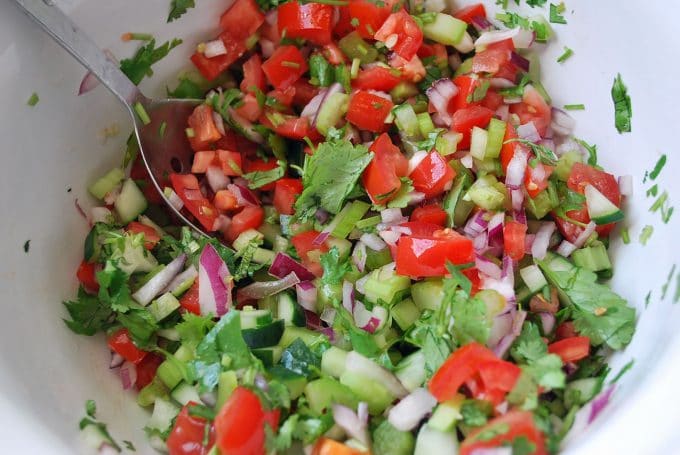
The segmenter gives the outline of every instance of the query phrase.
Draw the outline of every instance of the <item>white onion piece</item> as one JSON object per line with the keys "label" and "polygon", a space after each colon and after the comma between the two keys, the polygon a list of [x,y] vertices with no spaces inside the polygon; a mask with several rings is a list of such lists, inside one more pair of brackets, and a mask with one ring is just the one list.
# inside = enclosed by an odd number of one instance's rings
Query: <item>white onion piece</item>
{"label": "white onion piece", "polygon": [[460,159],[461,164],[466,168],[468,169],[472,169],[474,164],[473,158],[471,154],[467,153],[462,157]]}
{"label": "white onion piece", "polygon": [[556,251],[557,253],[558,254],[564,257],[568,257],[577,249],[575,245],[567,240],[563,240],[560,244]]}
{"label": "white onion piece", "polygon": [[409,160],[408,165],[408,170],[407,174],[410,175],[417,166],[428,156],[428,152],[420,150],[421,151],[416,151],[413,155]]}
{"label": "white onion piece", "polygon": [[387,208],[389,209],[382,210],[380,214],[382,222],[386,224],[397,222],[400,224],[404,218],[402,214],[401,209],[397,208]]}
{"label": "white onion piece", "polygon": [[574,242],[575,248],[581,248],[592,234],[595,232],[596,227],[595,223],[591,221],[584,230],[577,238]]}
{"label": "white onion piece", "polygon": [[516,48],[521,49],[530,47],[534,40],[533,32],[528,30],[524,30],[518,27],[518,28],[507,30],[493,30],[482,33],[474,43],[474,47],[477,48],[499,42],[508,39],[512,39]]}
{"label": "white onion piece", "polygon": [[166,187],[164,191],[166,198],[170,204],[174,208],[179,211],[184,207],[184,203],[180,197],[176,193],[172,188]]}
{"label": "white onion piece", "polygon": [[355,245],[351,256],[353,264],[355,265],[360,272],[364,272],[367,256],[366,244],[362,241],[358,241]]}
{"label": "white onion piece", "polygon": [[328,307],[321,312],[320,319],[325,322],[330,326],[332,325],[334,321],[337,314],[337,312],[334,308]]}
{"label": "white onion piece", "polygon": [[563,136],[567,136],[571,134],[575,127],[576,123],[574,119],[564,111],[560,109],[552,107],[552,116],[551,127],[554,132],[558,134]]}
{"label": "white onion piece", "polygon": [[101,455],[117,455],[119,454],[119,450],[112,446],[106,443],[102,443],[98,450],[98,454]]}
{"label": "white onion piece", "polygon": [[428,415],[437,404],[437,400],[425,388],[417,388],[403,399],[389,411],[388,418],[390,424],[401,431],[411,431]]}
{"label": "white onion piece", "polygon": [[223,137],[226,133],[223,117],[218,113],[214,111],[212,113],[213,120],[216,127]]}
{"label": "white onion piece", "polygon": [[552,333],[556,323],[556,319],[554,315],[550,313],[546,312],[540,312],[539,315],[541,321],[543,332],[544,334],[548,334]]}
{"label": "white onion piece", "polygon": [[316,312],[317,290],[313,283],[308,281],[296,284],[296,294],[298,303],[306,310]]}
{"label": "white onion piece", "polygon": [[206,58],[211,58],[227,54],[227,50],[224,43],[221,39],[217,39],[212,41],[205,43],[204,54]]}
{"label": "white onion piece", "polygon": [[354,287],[350,281],[344,280],[342,288],[342,303],[344,308],[349,312],[353,314],[355,305],[356,303],[354,299]]}
{"label": "white onion piece", "polygon": [[496,110],[495,115],[501,120],[507,122],[508,118],[510,114],[510,108],[507,104],[503,104]]}
{"label": "white onion piece", "polygon": [[380,237],[384,240],[386,244],[391,246],[395,246],[401,235],[399,232],[395,232],[391,230],[387,230],[379,232]]}
{"label": "white onion piece", "polygon": [[154,298],[160,294],[163,289],[165,289],[175,276],[181,271],[186,259],[186,254],[181,254],[167,265],[159,272],[151,278],[148,282],[131,296],[139,303],[144,306],[148,305]]}
{"label": "white onion piece", "polygon": [[552,234],[555,230],[556,225],[552,222],[544,222],[537,232],[533,243],[531,252],[533,257],[540,260],[544,259],[547,253]]}
{"label": "white onion piece", "polygon": [[375,251],[380,251],[387,247],[385,243],[378,235],[371,233],[365,233],[361,236],[360,241],[362,242],[369,248]]}
{"label": "white onion piece", "polygon": [[355,286],[357,291],[363,294],[365,294],[365,285],[369,278],[370,278],[370,274],[368,274],[363,277],[359,279],[355,282]]}
{"label": "white onion piece", "polygon": [[504,337],[511,333],[514,318],[512,312],[505,312],[494,317],[493,322],[487,342],[487,346],[492,349],[496,348]]}
{"label": "white onion piece", "polygon": [[395,375],[386,369],[369,359],[354,351],[351,351],[347,354],[345,367],[349,371],[364,374],[367,378],[375,380],[384,385],[396,398],[402,398],[406,396],[408,392],[403,385]]}
{"label": "white onion piece", "polygon": [[343,93],[344,91],[342,85],[336,82],[329,86],[327,90],[325,91],[325,95],[321,102],[321,103],[312,121],[312,124],[315,125],[318,117],[319,112],[322,110],[324,105],[329,98],[333,95],[337,93]]}
{"label": "white onion piece", "polygon": [[278,17],[278,9],[274,8],[267,12],[265,16],[265,21],[270,25],[277,25]]}
{"label": "white onion piece", "polygon": [[475,46],[474,42],[473,42],[472,38],[468,32],[465,32],[462,39],[459,43],[454,45],[454,47],[459,53],[466,54],[474,50]]}
{"label": "white onion piece", "polygon": [[111,354],[111,359],[109,367],[111,369],[117,368],[121,366],[125,361],[125,360],[122,356],[117,353],[112,351]]}
{"label": "white onion piece", "polygon": [[262,56],[266,59],[270,57],[274,52],[276,47],[274,43],[272,41],[265,39],[260,39],[259,41],[261,52],[262,50]]}
{"label": "white onion piece", "polygon": [[519,189],[524,180],[524,177],[526,170],[528,158],[528,153],[521,147],[516,147],[515,152],[507,167],[505,183],[510,189]]}
{"label": "white onion piece", "polygon": [[501,279],[501,270],[499,266],[492,261],[482,256],[477,255],[475,259],[475,265],[479,271],[491,278],[496,279]]}
{"label": "white onion piece", "polygon": [[221,168],[216,166],[209,166],[206,171],[206,177],[209,185],[213,192],[218,192],[218,191],[226,189],[229,184],[231,183],[230,178],[226,176]]}
{"label": "white onion piece", "polygon": [[332,407],[333,416],[335,423],[345,431],[348,435],[362,443],[365,447],[369,445],[369,441],[367,427],[367,422],[361,420],[355,412],[346,406],[338,404],[333,404]]}
{"label": "white onion piece", "polygon": [[533,121],[532,121],[525,124],[521,125],[517,128],[517,133],[520,138],[532,142],[538,142],[542,139]]}
{"label": "white onion piece", "polygon": [[176,276],[168,285],[161,293],[173,292],[181,285],[185,282],[191,279],[195,279],[198,275],[198,271],[194,265],[192,264],[185,270]]}
{"label": "white onion piece", "polygon": [[435,108],[441,119],[447,126],[451,126],[452,118],[448,110],[449,101],[458,94],[458,88],[451,79],[443,78],[433,82],[431,86],[425,91],[431,105]]}
{"label": "white onion piece", "polygon": [[492,448],[478,448],[473,451],[471,455],[512,455],[513,451],[511,447],[494,447]]}
{"label": "white onion piece", "polygon": [[631,175],[624,175],[619,177],[618,182],[621,195],[624,196],[629,197],[633,195],[633,179]]}
{"label": "white onion piece", "polygon": [[264,144],[265,140],[263,136],[255,129],[253,123],[247,120],[238,114],[235,109],[229,107],[229,114],[233,122],[239,125],[240,128],[246,138],[253,142],[260,144]]}
{"label": "white onion piece", "polygon": [[383,307],[375,306],[373,311],[369,311],[362,302],[357,300],[354,304],[353,309],[353,313],[355,325],[365,331],[371,333],[375,333],[386,319],[386,314],[378,316],[374,311]]}

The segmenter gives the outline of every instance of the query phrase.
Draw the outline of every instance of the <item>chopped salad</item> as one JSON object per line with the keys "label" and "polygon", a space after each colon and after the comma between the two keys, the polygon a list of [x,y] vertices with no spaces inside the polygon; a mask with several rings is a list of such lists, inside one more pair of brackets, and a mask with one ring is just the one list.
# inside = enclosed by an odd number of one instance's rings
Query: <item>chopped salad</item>
{"label": "chopped salad", "polygon": [[[205,98],[186,123],[186,146],[195,151],[191,171],[170,174],[161,184],[169,201],[214,236],[207,239],[179,225],[163,207],[131,140],[122,167],[111,170],[88,189],[100,203],[89,213],[92,225],[77,274],[80,286],[77,298],[66,303],[68,328],[85,336],[104,332],[123,388],[137,390],[137,403],[151,412],[145,429],[152,447],[171,454],[300,453],[325,454],[481,454],[486,453],[541,454],[557,452],[566,436],[578,433],[597,416],[613,392],[605,356],[628,345],[634,332],[635,310],[606,285],[614,270],[608,254],[609,234],[623,217],[622,200],[630,191],[630,178],[617,179],[598,165],[594,147],[573,136],[574,119],[554,106],[540,80],[534,43],[550,40],[552,28],[544,18],[525,19],[510,11],[498,15],[495,26],[482,3],[448,14],[443,3],[358,0],[271,4],[235,0],[220,18],[218,38],[198,45],[191,59],[200,75],[184,76],[172,96]],[[122,450],[94,415],[93,403],[80,427],[99,450]],[[173,20],[194,3],[174,2]],[[617,113],[617,127],[631,123]],[[624,85],[622,103],[631,111]]]}

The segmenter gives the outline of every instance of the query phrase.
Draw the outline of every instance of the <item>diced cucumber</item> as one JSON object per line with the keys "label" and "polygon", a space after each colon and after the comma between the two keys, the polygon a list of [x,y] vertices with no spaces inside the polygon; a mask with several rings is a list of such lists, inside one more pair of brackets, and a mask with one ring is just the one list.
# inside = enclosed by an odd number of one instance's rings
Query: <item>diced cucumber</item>
{"label": "diced cucumber", "polygon": [[157,430],[161,432],[167,431],[172,425],[175,418],[181,409],[170,401],[165,399],[157,398],[154,402],[154,406],[152,414],[146,426],[148,428]]}
{"label": "diced cucumber", "polygon": [[435,127],[430,116],[429,112],[418,113],[416,117],[417,117],[418,125],[421,136],[425,137],[431,132],[435,130]]}
{"label": "diced cucumber", "polygon": [[439,154],[445,157],[456,153],[458,145],[463,136],[460,133],[448,132],[439,135],[436,139],[435,144],[435,148]]}
{"label": "diced cucumber", "polygon": [[450,46],[455,46],[461,42],[467,29],[467,23],[448,14],[436,13],[434,20],[423,25],[423,35],[427,38],[442,44]]}
{"label": "diced cucumber", "polygon": [[484,159],[495,158],[499,157],[507,127],[506,122],[500,120],[495,118],[492,118],[489,123],[488,130],[485,154],[484,155]]}
{"label": "diced cucumber", "polygon": [[240,317],[241,325],[241,329],[250,329],[263,327],[269,325],[274,321],[272,313],[269,309],[254,309],[251,307],[245,307],[241,313]]}
{"label": "diced cucumber", "polygon": [[592,221],[599,225],[612,223],[620,221],[624,218],[623,212],[596,188],[592,185],[586,185],[584,191],[588,213]]}
{"label": "diced cucumber", "polygon": [[392,402],[395,398],[384,385],[360,373],[346,370],[340,377],[340,383],[348,387],[360,401],[365,401],[368,405],[369,411],[373,416],[382,413]]}
{"label": "diced cucumber", "polygon": [[417,137],[419,134],[419,126],[418,119],[412,105],[408,103],[404,103],[395,107],[392,112],[394,113],[396,124],[400,131],[402,131],[409,137]]}
{"label": "diced cucumber", "polygon": [[261,244],[264,238],[264,234],[254,229],[248,229],[240,234],[233,242],[233,248],[238,252],[243,251],[251,242],[255,242]]}
{"label": "diced cucumber", "polygon": [[425,356],[421,349],[400,360],[396,367],[394,373],[407,390],[412,391],[419,387],[426,381]]}
{"label": "diced cucumber", "polygon": [[559,180],[566,182],[571,172],[572,167],[576,163],[583,163],[583,158],[582,154],[578,151],[568,151],[561,156],[558,160],[557,164],[555,168],[554,173]]}
{"label": "diced cucumber", "polygon": [[594,272],[598,272],[611,269],[612,265],[607,252],[606,248],[603,243],[599,243],[588,247],[576,250],[572,253],[571,257],[575,265],[588,269]]}
{"label": "diced cucumber", "polygon": [[311,410],[319,414],[323,413],[323,411],[335,403],[344,405],[352,409],[356,409],[359,400],[356,394],[347,386],[332,378],[326,377],[308,383],[304,389],[304,394],[308,401]]}
{"label": "diced cucumber", "polygon": [[385,248],[379,251],[375,251],[367,247],[366,252],[366,262],[365,266],[367,271],[372,271],[384,266],[392,262],[392,256],[389,248]]}
{"label": "diced cucumber", "polygon": [[339,378],[345,370],[346,359],[348,352],[335,346],[332,346],[323,353],[321,363],[321,370],[323,373],[336,378]]}
{"label": "diced cucumber", "polygon": [[453,430],[457,421],[461,419],[460,406],[465,397],[461,395],[457,395],[461,398],[439,404],[430,418],[427,424],[432,428],[442,432],[449,432]]}
{"label": "diced cucumber", "polygon": [[505,203],[506,194],[499,189],[496,185],[497,181],[492,175],[485,175],[485,176],[478,178],[472,185],[463,198],[465,200],[474,202],[478,206],[487,210],[497,210],[503,207]]}
{"label": "diced cucumber", "polygon": [[331,224],[335,226],[331,233],[332,236],[338,239],[345,239],[354,228],[357,222],[362,219],[370,207],[370,204],[362,201],[353,201],[353,202],[346,204],[333,220]]}
{"label": "diced cucumber", "polygon": [[286,326],[294,325],[300,327],[305,327],[306,323],[306,319],[303,308],[297,303],[289,293],[282,292],[278,296],[278,318],[283,320]]}
{"label": "diced cucumber", "polygon": [[415,445],[415,438],[411,432],[401,431],[392,426],[388,420],[384,420],[373,432],[373,440],[372,453],[376,455],[412,455]]}
{"label": "diced cucumber", "polygon": [[151,303],[148,308],[150,313],[152,314],[157,321],[161,321],[167,317],[180,307],[180,303],[176,297],[170,292],[167,292],[159,297]]}
{"label": "diced cucumber", "polygon": [[144,407],[150,406],[154,403],[156,399],[160,398],[164,398],[168,396],[168,390],[160,379],[156,376],[152,381],[139,391],[139,393],[137,396],[137,402],[139,406]]}
{"label": "diced cucumber", "polygon": [[329,236],[326,242],[326,244],[330,250],[334,247],[338,249],[340,259],[345,259],[349,257],[352,247],[352,242],[346,239]]}
{"label": "diced cucumber", "polygon": [[132,221],[145,211],[148,206],[148,204],[143,194],[136,184],[131,178],[124,181],[119,197],[114,201],[114,206],[122,223],[126,224]]}
{"label": "diced cucumber", "polygon": [[170,389],[174,389],[184,378],[184,374],[176,362],[170,359],[166,359],[159,365],[157,371],[157,375],[164,384]]}
{"label": "diced cucumber", "polygon": [[520,269],[520,275],[530,291],[533,293],[537,292],[547,285],[547,282],[543,274],[538,266],[534,265],[531,265]]}
{"label": "diced cucumber", "polygon": [[379,303],[381,300],[386,306],[390,306],[404,298],[408,293],[411,286],[411,280],[407,277],[398,275],[386,266],[371,272],[365,284],[365,296],[367,300],[373,303]]}
{"label": "diced cucumber", "polygon": [[485,289],[478,292],[475,296],[484,302],[486,306],[486,317],[489,322],[493,323],[494,318],[506,308],[507,302],[506,300],[498,291],[490,289]]}
{"label": "diced cucumber", "polygon": [[439,279],[430,279],[414,283],[411,287],[411,296],[416,306],[422,311],[426,309],[433,310],[439,309],[444,299],[443,282]]}
{"label": "diced cucumber", "polygon": [[271,367],[278,362],[281,358],[282,353],[283,349],[279,346],[272,346],[272,347],[253,349],[251,351],[253,355],[262,361],[263,365],[267,368]]}
{"label": "diced cucumber", "polygon": [[324,335],[310,330],[305,328],[292,326],[286,326],[284,332],[282,337],[281,337],[279,345],[283,347],[284,349],[291,344],[299,337],[305,344],[310,345],[320,339],[325,337]]}
{"label": "diced cucumber", "polygon": [[567,408],[571,408],[573,406],[580,406],[586,403],[595,397],[602,387],[602,380],[599,378],[584,378],[568,383],[565,388],[564,397],[564,403]]}
{"label": "diced cucumber", "polygon": [[361,62],[363,64],[374,62],[378,58],[378,53],[377,49],[363,39],[355,30],[339,40],[338,45],[345,55],[350,59],[358,58]]}
{"label": "diced cucumber", "polygon": [[269,374],[276,380],[280,382],[286,386],[290,394],[291,399],[297,399],[302,395],[307,384],[307,380],[305,376],[295,373],[280,365],[277,365],[269,369]]}
{"label": "diced cucumber", "polygon": [[452,432],[443,432],[435,429],[428,425],[423,425],[420,430],[417,437],[414,455],[458,455],[458,441],[456,435]]}
{"label": "diced cucumber", "polygon": [[414,302],[410,297],[394,305],[391,311],[391,315],[401,330],[405,331],[412,326],[415,321],[420,317],[420,311]]}
{"label": "diced cucumber", "polygon": [[[463,193],[472,185],[472,180],[468,173],[464,173],[457,176],[451,189],[444,199],[443,203],[443,207],[447,214],[447,227],[456,227],[463,223],[474,206],[473,203],[462,200]],[[457,220],[456,214],[459,211],[465,211],[464,218],[461,214],[460,216],[464,221]],[[463,209],[462,205],[465,205],[464,210]],[[459,225],[456,221],[460,223]]]}
{"label": "diced cucumber", "polygon": [[390,95],[395,103],[402,103],[409,98],[417,95],[420,93],[418,87],[412,83],[404,81],[401,81],[390,91]]}
{"label": "diced cucumber", "polygon": [[462,62],[460,66],[456,69],[454,73],[454,77],[467,74],[471,72],[472,70],[473,59],[470,57]]}
{"label": "diced cucumber", "polygon": [[231,371],[225,371],[220,373],[218,380],[217,397],[216,408],[219,409],[224,405],[238,385],[238,379],[235,371],[229,370]]}
{"label": "diced cucumber", "polygon": [[260,327],[246,329],[242,330],[243,339],[251,350],[252,349],[273,346],[279,343],[284,332],[285,324],[283,320],[277,320]]}
{"label": "diced cucumber", "polygon": [[475,126],[472,130],[471,137],[470,154],[475,158],[479,160],[483,160],[485,156],[488,140],[488,132],[480,127]]}
{"label": "diced cucumber", "polygon": [[529,212],[535,219],[539,220],[543,218],[555,207],[551,198],[548,191],[544,190],[537,194],[535,198],[527,197],[526,200],[526,206]]}
{"label": "diced cucumber", "polygon": [[342,93],[334,93],[325,99],[317,115],[316,124],[316,128],[322,135],[326,136],[331,128],[338,124],[338,123],[344,116],[347,111],[349,100],[349,95]]}
{"label": "diced cucumber", "polygon": [[199,395],[195,387],[185,382],[181,382],[171,391],[170,395],[172,398],[183,406],[190,402],[201,403]]}
{"label": "diced cucumber", "polygon": [[188,362],[194,358],[193,349],[185,345],[182,345],[175,351],[174,356],[178,361],[183,362]]}
{"label": "diced cucumber", "polygon": [[124,171],[119,168],[113,168],[113,169],[93,183],[88,190],[94,197],[100,200],[103,200],[105,196],[120,184],[120,183],[125,177]]}

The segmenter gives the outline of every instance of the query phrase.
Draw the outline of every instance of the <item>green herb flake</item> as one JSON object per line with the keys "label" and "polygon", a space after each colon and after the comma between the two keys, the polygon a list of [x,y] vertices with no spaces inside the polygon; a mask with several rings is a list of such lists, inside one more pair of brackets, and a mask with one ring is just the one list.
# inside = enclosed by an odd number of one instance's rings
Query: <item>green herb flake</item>
{"label": "green herb flake", "polygon": [[655,184],[653,186],[649,188],[646,192],[646,196],[649,197],[656,197],[658,193],[658,186],[659,185]]}
{"label": "green herb flake", "polygon": [[680,302],[680,274],[678,274],[676,278],[676,286],[675,293],[673,299],[673,303],[675,304],[679,302]]}
{"label": "green herb flake", "polygon": [[563,106],[564,109],[567,110],[573,111],[578,110],[584,110],[586,109],[584,104],[568,104]]}
{"label": "green herb flake", "polygon": [[653,170],[649,173],[649,179],[654,180],[658,177],[666,163],[667,159],[667,157],[665,154],[660,157],[655,165]]}
{"label": "green herb flake", "polygon": [[587,163],[592,166],[597,166],[598,157],[597,156],[597,146],[593,144],[593,145],[589,144],[583,140],[575,138],[575,141],[580,145],[585,148],[588,153],[589,157],[588,158]]}
{"label": "green herb flake", "polygon": [[514,139],[510,139],[504,142],[504,144],[515,142],[518,142],[531,148],[532,152],[536,155],[536,157],[541,163],[546,164],[554,167],[557,163],[558,158],[552,150],[544,146],[524,139],[516,138]]}
{"label": "green herb flake", "polygon": [[567,60],[572,56],[574,55],[574,51],[572,49],[565,46],[563,54],[560,55],[557,60],[558,63],[563,63]]}
{"label": "green herb flake", "polygon": [[153,75],[152,66],[153,65],[168,55],[170,51],[182,43],[182,39],[175,39],[164,43],[157,48],[155,39],[151,39],[148,43],[139,49],[131,59],[123,59],[120,63],[120,68],[134,84],[139,84],[144,77],[149,77]]}
{"label": "green herb flake", "polygon": [[647,308],[651,302],[652,291],[650,290],[645,297],[645,308]]}
{"label": "green herb flake", "polygon": [[122,441],[127,450],[132,451],[136,451],[136,448],[132,442],[127,440],[124,440]]}
{"label": "green herb flake", "polygon": [[649,211],[653,213],[657,211],[663,207],[665,205],[668,198],[668,192],[664,191],[655,201],[650,208]]}
{"label": "green herb flake", "polygon": [[[272,169],[264,171],[255,171],[242,175],[248,182],[249,188],[254,189],[260,188],[266,185],[276,181],[283,177],[285,173],[287,165],[285,161],[277,160],[278,166]],[[236,163],[234,163],[235,167]]]}
{"label": "green herb flake", "polygon": [[626,363],[610,382],[612,384],[616,383],[629,371],[633,368],[635,361],[635,359],[631,359],[630,361]]}
{"label": "green herb flake", "polygon": [[473,102],[478,102],[483,100],[486,96],[488,90],[490,86],[490,80],[484,79],[479,85],[475,87],[474,91],[468,95],[467,100],[468,103]]}
{"label": "green herb flake", "polygon": [[567,24],[566,20],[562,14],[564,13],[566,8],[564,2],[559,3],[561,4],[556,5],[551,3],[549,7],[549,22],[557,24]]}
{"label": "green herb flake", "polygon": [[631,132],[632,104],[625,85],[619,73],[614,81],[611,91],[612,99],[614,103],[615,115],[615,126],[619,133]]}
{"label": "green herb flake", "polygon": [[676,269],[676,264],[673,264],[673,265],[669,273],[666,281],[662,287],[661,293],[661,300],[664,300],[666,297],[668,289],[675,273]]}
{"label": "green herb flake", "polygon": [[190,9],[195,7],[195,0],[172,0],[171,2],[170,11],[167,20],[168,24],[169,23],[179,18],[183,15]]}
{"label": "green herb flake", "polygon": [[630,242],[630,235],[629,230],[627,227],[623,227],[620,232],[621,238],[624,244],[629,244]]}
{"label": "green herb flake", "polygon": [[27,105],[31,107],[33,107],[37,105],[40,99],[39,98],[38,94],[35,92],[33,92],[27,101]]}
{"label": "green herb flake", "polygon": [[26,241],[25,241],[23,245],[23,249],[25,253],[28,253],[30,248],[30,244],[31,240],[30,239]]}
{"label": "green herb flake", "polygon": [[169,98],[189,99],[200,99],[204,96],[204,91],[200,88],[198,84],[186,77],[182,77],[184,78],[180,78],[179,83],[175,89],[171,91],[166,86],[166,92]]}
{"label": "green herb flake", "polygon": [[639,236],[639,242],[644,246],[645,246],[652,235],[654,230],[653,226],[650,225],[646,225],[642,230]]}

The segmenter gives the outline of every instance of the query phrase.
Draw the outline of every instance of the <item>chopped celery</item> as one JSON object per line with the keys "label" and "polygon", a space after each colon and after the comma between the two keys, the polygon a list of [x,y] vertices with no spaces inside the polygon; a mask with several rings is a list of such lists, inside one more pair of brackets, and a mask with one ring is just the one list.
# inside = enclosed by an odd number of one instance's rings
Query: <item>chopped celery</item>
{"label": "chopped celery", "polygon": [[484,159],[493,158],[498,158],[503,144],[503,140],[506,132],[506,124],[507,123],[493,117],[489,122],[485,154],[484,155]]}
{"label": "chopped celery", "polygon": [[183,406],[184,406],[191,402],[197,403],[201,403],[197,388],[185,382],[181,382],[169,393],[172,398]]}
{"label": "chopped celery", "polygon": [[416,306],[422,311],[427,309],[431,310],[435,310],[439,309],[443,301],[444,297],[443,284],[441,279],[429,279],[412,284],[411,290],[411,296]]}
{"label": "chopped celery", "polygon": [[605,247],[604,244],[598,242],[596,245],[576,250],[572,254],[572,258],[575,265],[588,269],[594,272],[612,269],[612,265]]}
{"label": "chopped celery", "polygon": [[331,345],[331,347],[323,353],[321,363],[321,371],[325,374],[337,378],[339,378],[345,370],[345,366],[347,354],[347,351]]}
{"label": "chopped celery", "polygon": [[404,358],[399,362],[394,371],[395,374],[407,390],[412,391],[421,386],[425,382],[427,375],[425,368],[425,354],[421,349]]}
{"label": "chopped celery", "polygon": [[164,384],[170,389],[174,389],[182,380],[184,376],[183,372],[177,363],[174,359],[166,359],[159,365],[157,371],[157,375]]}
{"label": "chopped celery", "polygon": [[488,132],[485,130],[476,126],[472,130],[471,137],[470,154],[475,158],[482,161],[485,157],[487,147],[488,139]]}
{"label": "chopped celery", "polygon": [[394,305],[391,311],[391,315],[401,330],[405,331],[412,326],[415,321],[420,317],[420,311],[411,298],[408,298]]}
{"label": "chopped celery", "polygon": [[357,200],[347,204],[343,208],[336,216],[331,223],[335,226],[331,233],[334,237],[343,239],[347,237],[351,231],[355,228],[357,222],[361,220],[370,207],[370,204]]}
{"label": "chopped celery", "polygon": [[148,204],[142,192],[131,178],[124,181],[121,191],[114,204],[114,206],[123,224],[126,224],[135,219],[135,218],[146,210]]}
{"label": "chopped celery", "polygon": [[530,291],[533,293],[537,292],[547,285],[547,282],[543,274],[537,265],[531,265],[520,269],[520,275]]}
{"label": "chopped celery", "polygon": [[428,112],[424,112],[416,115],[419,129],[421,136],[426,137],[430,132],[434,131],[435,127],[430,116]]}
{"label": "chopped celery", "polygon": [[575,151],[569,151],[565,153],[560,157],[558,161],[554,172],[558,179],[565,182],[567,181],[572,168],[575,163],[583,163],[583,157],[579,151],[573,150]]}
{"label": "chopped celery", "polygon": [[93,183],[88,189],[91,194],[97,199],[101,200],[111,191],[124,179],[125,175],[122,169],[118,168],[113,168],[113,169]]}
{"label": "chopped celery", "polygon": [[419,135],[419,124],[418,119],[412,105],[408,103],[404,103],[395,107],[392,112],[393,112],[396,119],[396,124],[400,131],[403,131],[408,137],[415,137]]}
{"label": "chopped celery", "polygon": [[381,413],[391,404],[395,397],[390,392],[384,385],[370,378],[363,374],[352,371],[345,371],[340,378],[340,383],[344,385],[352,391],[354,396],[368,404],[369,411],[373,416]]}
{"label": "chopped celery", "polygon": [[171,292],[167,292],[159,297],[151,303],[149,307],[149,311],[156,320],[157,321],[161,321],[167,317],[180,307],[180,303],[177,299]]}
{"label": "chopped celery", "polygon": [[352,79],[357,77],[359,72],[361,63],[360,59],[356,58],[352,59],[352,63],[350,71],[350,75]]}
{"label": "chopped celery", "polygon": [[436,138],[435,144],[435,148],[440,155],[445,156],[454,154],[457,150],[457,146],[463,136],[460,133],[448,132],[447,133],[441,134]]}
{"label": "chopped celery", "polygon": [[342,93],[334,93],[326,99],[318,113],[316,123],[316,127],[319,132],[325,136],[328,134],[329,130],[339,122],[347,111],[349,99],[349,95]]}
{"label": "chopped celery", "polygon": [[456,18],[448,14],[436,13],[434,20],[423,25],[423,35],[427,38],[445,45],[454,46],[461,42],[467,29],[467,23]]}
{"label": "chopped celery", "polygon": [[387,266],[373,271],[369,276],[365,284],[365,296],[368,301],[374,303],[384,302],[387,306],[391,305],[400,300],[407,294],[411,286],[411,282],[408,277],[397,275],[391,267]]}
{"label": "chopped celery", "polygon": [[262,243],[264,236],[262,233],[254,229],[248,229],[240,234],[233,242],[233,248],[238,252],[242,251],[252,242],[256,242],[258,245]]}
{"label": "chopped celery", "polygon": [[183,345],[182,345],[175,351],[174,356],[178,361],[183,362],[187,362],[191,360],[193,360],[194,356],[193,350],[187,346]]}
{"label": "chopped celery", "polygon": [[338,44],[340,48],[347,57],[354,60],[356,58],[360,60],[362,64],[370,63],[376,60],[378,56],[378,52],[377,49],[367,42],[355,31],[338,40]]}

